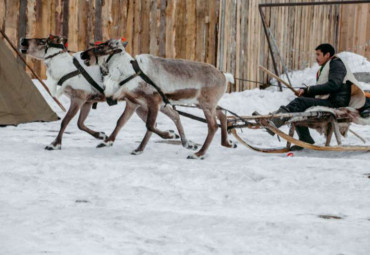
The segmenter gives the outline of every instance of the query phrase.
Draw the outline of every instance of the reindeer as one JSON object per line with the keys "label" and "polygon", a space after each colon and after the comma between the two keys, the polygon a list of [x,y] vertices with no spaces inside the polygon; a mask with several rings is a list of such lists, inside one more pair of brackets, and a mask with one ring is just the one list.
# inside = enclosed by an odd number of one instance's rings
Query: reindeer
{"label": "reindeer", "polygon": [[[62,136],[66,128],[70,121],[77,113],[81,109],[77,125],[79,129],[84,131],[96,138],[102,140],[108,139],[105,133],[92,130],[85,126],[84,122],[88,115],[93,103],[106,101],[105,95],[98,91],[80,74],[67,79],[61,84],[61,88],[57,91],[57,85],[61,78],[77,70],[73,63],[74,58],[79,58],[81,52],[77,52],[72,56],[68,53],[66,45],[67,43],[67,38],[51,35],[46,38],[21,38],[20,43],[20,49],[23,54],[27,54],[36,59],[43,60],[47,67],[47,83],[53,95],[59,96],[63,93],[69,97],[71,101],[69,109],[62,121],[60,130],[55,140],[49,145],[44,148],[47,150],[61,150]],[[101,80],[101,70],[97,67],[84,67],[88,70],[92,78],[97,81]],[[135,107],[136,112],[140,118],[146,121],[146,110],[141,107]],[[144,137],[143,141],[133,153],[138,154],[143,151],[147,142]],[[166,138],[177,138],[177,135],[172,131],[168,131]]]}
{"label": "reindeer", "polygon": [[[208,126],[208,134],[202,148],[197,152],[187,157],[190,159],[203,159],[206,152],[218,128],[216,117],[220,120],[222,133],[221,145],[230,148],[235,148],[237,145],[229,141],[227,135],[227,120],[225,115],[220,108],[217,107],[217,103],[224,93],[227,87],[228,82],[234,83],[233,75],[227,73],[223,73],[210,64],[196,62],[178,59],[169,59],[161,58],[146,54],[137,55],[135,60],[125,49],[126,45],[122,44],[120,40],[110,40],[101,44],[94,48],[81,53],[81,59],[89,66],[99,63],[103,69],[108,70],[108,74],[104,77],[105,93],[106,97],[111,97],[114,99],[127,99],[141,105],[149,110],[146,125],[147,129],[163,137],[163,133],[155,127],[158,110],[168,109],[176,124],[180,122],[178,113],[167,105],[163,105],[166,99],[173,105],[186,104],[194,104],[203,110]],[[116,131],[120,130],[120,120],[115,130]],[[107,65],[105,61],[109,55],[110,62]],[[142,74],[143,72],[147,78],[144,82]],[[106,142],[110,141],[110,136]]]}

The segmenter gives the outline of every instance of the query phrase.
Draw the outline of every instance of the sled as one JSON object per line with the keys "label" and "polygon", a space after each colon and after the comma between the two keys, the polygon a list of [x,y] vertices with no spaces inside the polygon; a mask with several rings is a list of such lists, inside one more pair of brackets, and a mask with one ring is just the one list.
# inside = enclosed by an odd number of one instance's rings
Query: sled
{"label": "sled", "polygon": [[[355,123],[363,125],[370,125],[370,120],[361,118],[356,110],[349,108],[334,109],[325,107],[313,107],[302,113],[289,113],[249,116],[228,116],[228,130],[241,144],[255,151],[267,153],[283,153],[288,152],[293,144],[307,149],[321,151],[370,151],[370,146],[362,146],[342,145],[342,136],[346,137],[348,132],[351,132],[364,142],[366,141],[356,133],[349,129],[351,123]],[[286,146],[281,148],[263,148],[257,147],[249,143],[238,134],[238,131],[245,128],[254,129],[267,129],[286,141]],[[293,137],[296,126],[303,126],[315,129],[320,133],[325,135],[326,139],[325,145],[316,145],[307,143],[299,140]],[[290,126],[289,133],[286,133],[275,127],[271,121],[272,118],[290,118],[284,123]],[[337,145],[331,147],[330,145],[334,133]]]}

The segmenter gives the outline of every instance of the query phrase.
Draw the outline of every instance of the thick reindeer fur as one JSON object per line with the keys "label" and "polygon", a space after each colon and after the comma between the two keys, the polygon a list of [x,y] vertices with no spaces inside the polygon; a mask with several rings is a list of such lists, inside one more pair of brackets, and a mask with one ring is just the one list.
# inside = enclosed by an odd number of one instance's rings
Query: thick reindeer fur
{"label": "thick reindeer fur", "polygon": [[[209,146],[218,127],[216,117],[220,119],[222,130],[222,145],[228,147],[236,147],[227,138],[226,118],[224,114],[221,110],[216,110],[217,104],[219,100],[225,92],[229,81],[230,83],[234,81],[232,74],[224,74],[213,66],[208,64],[178,59],[165,59],[146,54],[141,55],[137,55],[136,59],[141,69],[163,92],[173,105],[182,104],[195,104],[203,110],[208,124],[208,135],[201,149],[189,158],[203,158]],[[154,132],[163,137],[163,135],[155,126],[158,111],[163,105],[162,99],[154,87],[143,82],[142,77],[136,77],[120,87],[119,82],[136,73],[135,72],[131,63],[134,59],[126,52],[124,47],[119,40],[110,40],[99,48],[94,54],[84,54],[85,63],[94,63],[93,59],[105,57],[113,50],[121,52],[112,56],[108,66],[109,74],[104,78],[105,94],[108,97],[112,96],[115,99],[121,99],[125,98],[133,102],[141,105],[145,105],[148,110],[148,116],[146,124],[148,130]]]}
{"label": "thick reindeer fur", "polygon": [[[70,121],[77,113],[80,109],[80,115],[77,123],[79,128],[96,138],[102,140],[108,139],[104,132],[99,132],[92,130],[85,126],[84,122],[89,114],[91,107],[94,102],[102,102],[106,100],[105,96],[96,91],[82,75],[78,75],[65,81],[58,90],[57,85],[58,81],[65,75],[77,69],[73,63],[73,57],[79,60],[80,63],[94,80],[103,88],[100,68],[97,66],[88,67],[80,60],[81,52],[77,52],[71,56],[67,51],[60,48],[50,47],[45,51],[47,46],[46,42],[51,39],[53,44],[64,44],[67,40],[63,37],[53,36],[48,38],[30,39],[21,38],[21,52],[27,54],[36,59],[43,60],[47,67],[47,84],[53,95],[58,96],[64,94],[71,99],[70,108],[62,121],[60,130],[55,140],[48,146],[44,149],[51,150],[61,149],[62,137],[63,133]],[[133,112],[135,111],[141,115],[146,115],[145,111],[139,107],[135,107]],[[138,149],[144,150],[146,144]]]}

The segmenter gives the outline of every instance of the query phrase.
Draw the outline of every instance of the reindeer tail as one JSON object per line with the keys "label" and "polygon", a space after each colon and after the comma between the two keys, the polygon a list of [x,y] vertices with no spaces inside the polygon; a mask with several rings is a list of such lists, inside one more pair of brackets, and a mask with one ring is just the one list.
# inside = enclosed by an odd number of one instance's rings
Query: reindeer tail
{"label": "reindeer tail", "polygon": [[230,73],[224,73],[226,80],[226,81],[231,83],[234,84],[234,78],[232,74]]}

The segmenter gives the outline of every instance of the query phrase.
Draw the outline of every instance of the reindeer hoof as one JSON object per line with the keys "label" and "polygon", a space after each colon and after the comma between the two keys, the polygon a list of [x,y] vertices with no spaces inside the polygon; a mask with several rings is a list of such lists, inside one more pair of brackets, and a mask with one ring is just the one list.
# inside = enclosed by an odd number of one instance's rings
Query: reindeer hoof
{"label": "reindeer hoof", "polygon": [[184,147],[187,149],[196,150],[198,149],[198,145],[195,143],[189,140],[187,141],[185,141],[187,142],[183,144],[183,148]]}
{"label": "reindeer hoof", "polygon": [[222,146],[229,148],[237,148],[237,143],[230,140],[229,141],[229,142],[225,144],[222,144]]}
{"label": "reindeer hoof", "polygon": [[197,159],[200,160],[198,159],[202,160],[205,159],[205,155],[197,156],[199,155],[194,154],[190,154],[187,158],[188,159]]}
{"label": "reindeer hoof", "polygon": [[105,141],[97,145],[97,148],[110,147],[114,146],[113,145],[113,141]]}
{"label": "reindeer hoof", "polygon": [[61,150],[61,144],[57,144],[55,145],[51,144],[47,146],[46,145],[45,150],[53,151],[51,150]]}
{"label": "reindeer hoof", "polygon": [[141,150],[135,150],[131,152],[131,155],[139,155],[143,153],[143,151]]}
{"label": "reindeer hoof", "polygon": [[168,131],[170,138],[168,139],[179,139],[180,137],[180,136],[176,134],[174,130],[170,130]]}
{"label": "reindeer hoof", "polygon": [[233,140],[229,140],[229,144],[231,145],[231,148],[237,148],[237,143],[232,141]]}
{"label": "reindeer hoof", "polygon": [[97,139],[103,140],[107,140],[108,138],[108,136],[103,132],[99,132],[98,135]]}

